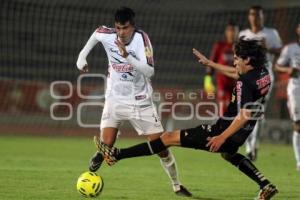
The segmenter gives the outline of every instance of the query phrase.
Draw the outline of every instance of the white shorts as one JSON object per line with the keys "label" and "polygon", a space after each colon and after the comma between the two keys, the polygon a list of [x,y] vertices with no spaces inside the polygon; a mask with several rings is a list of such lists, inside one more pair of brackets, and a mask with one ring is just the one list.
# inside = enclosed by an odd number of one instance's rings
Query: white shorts
{"label": "white shorts", "polygon": [[294,122],[299,121],[300,119],[300,88],[296,88],[292,86],[289,85],[288,88],[288,93],[287,91],[288,97],[288,106],[291,118]]}
{"label": "white shorts", "polygon": [[147,135],[161,133],[164,131],[160,118],[157,113],[156,108],[154,104],[144,105],[128,105],[115,103],[111,103],[106,100],[104,107],[101,120],[100,128],[114,127],[118,129],[122,122],[129,121],[134,128],[138,133],[140,135]]}

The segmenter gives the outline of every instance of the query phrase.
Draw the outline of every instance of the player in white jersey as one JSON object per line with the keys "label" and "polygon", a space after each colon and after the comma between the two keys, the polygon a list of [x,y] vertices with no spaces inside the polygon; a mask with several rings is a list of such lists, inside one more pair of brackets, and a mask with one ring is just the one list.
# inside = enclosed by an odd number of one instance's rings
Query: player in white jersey
{"label": "player in white jersey", "polygon": [[[250,28],[244,30],[239,33],[239,37],[243,37],[246,39],[251,39],[262,40],[268,52],[267,53],[268,66],[267,66],[269,73],[271,77],[271,83],[272,81],[271,88],[272,88],[274,81],[273,64],[275,56],[279,55],[282,45],[280,37],[276,29],[267,27],[264,27],[264,17],[263,8],[260,6],[251,6],[248,11],[248,19],[250,26]],[[259,130],[261,126],[262,121],[258,121],[252,133],[248,138],[245,144],[246,146],[246,153],[248,158],[253,161],[257,159],[257,139]],[[266,99],[266,103],[267,103],[271,93],[270,91]]]}
{"label": "player in white jersey", "polygon": [[[108,28],[104,26],[99,27],[91,36],[80,53],[77,62],[77,68],[83,72],[88,72],[88,67],[86,59],[90,51],[99,42],[101,42],[106,52],[109,64],[105,97],[105,104],[102,115],[100,127],[101,129],[101,141],[111,147],[114,145],[120,125],[125,120],[129,121],[139,135],[146,135],[149,141],[159,138],[163,131],[163,127],[159,118],[152,100],[152,87],[149,79],[154,75],[154,67],[152,46],[146,33],[136,28],[134,18],[135,14],[132,9],[125,7],[120,7],[115,14],[115,28]],[[182,196],[191,196],[191,193],[184,187],[181,184],[178,177],[175,159],[171,152],[167,150],[160,153],[159,155],[161,163],[171,180],[173,189],[176,194]],[[99,169],[104,158],[97,151],[90,161],[90,170],[95,171]]]}
{"label": "player in white jersey", "polygon": [[282,51],[278,60],[277,59],[276,71],[289,74],[290,76],[287,89],[288,99],[288,105],[291,117],[294,123],[293,144],[294,151],[296,160],[297,170],[300,171],[300,24],[299,22],[296,32],[298,37],[296,42],[290,44],[285,46]]}

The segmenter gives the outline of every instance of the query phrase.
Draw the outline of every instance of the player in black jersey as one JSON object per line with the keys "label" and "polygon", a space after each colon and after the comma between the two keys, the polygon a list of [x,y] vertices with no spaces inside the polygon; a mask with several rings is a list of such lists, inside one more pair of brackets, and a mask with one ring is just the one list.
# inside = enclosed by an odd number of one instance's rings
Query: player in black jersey
{"label": "player in black jersey", "polygon": [[114,147],[110,148],[101,142],[99,139],[95,138],[98,149],[103,155],[110,166],[121,159],[156,154],[171,146],[179,146],[221,153],[223,158],[235,166],[242,172],[258,184],[260,188],[257,200],[267,200],[274,196],[278,191],[274,185],[260,173],[253,163],[244,156],[238,153],[238,149],[245,141],[253,129],[257,121],[263,114],[263,107],[264,99],[267,94],[271,84],[269,74],[265,66],[266,59],[265,50],[258,40],[244,40],[242,37],[234,47],[234,64],[235,68],[229,68],[213,62],[209,60],[194,48],[193,52],[202,64],[212,67],[226,75],[231,77],[237,79],[236,87],[233,90],[231,102],[223,117],[218,120],[214,125],[201,125],[191,129],[179,130],[164,133],[159,139],[152,141],[140,144],[127,148],[118,149]]}

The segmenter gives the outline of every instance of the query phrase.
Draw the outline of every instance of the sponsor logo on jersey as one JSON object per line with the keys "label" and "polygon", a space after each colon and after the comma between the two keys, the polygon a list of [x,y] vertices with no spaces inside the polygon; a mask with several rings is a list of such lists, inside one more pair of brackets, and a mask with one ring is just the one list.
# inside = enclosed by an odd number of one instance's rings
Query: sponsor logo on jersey
{"label": "sponsor logo on jersey", "polygon": [[236,88],[237,102],[239,105],[241,102],[242,88],[243,83],[241,81],[237,81]]}
{"label": "sponsor logo on jersey", "polygon": [[270,75],[267,75],[262,78],[256,81],[256,83],[258,87],[258,89],[261,89],[265,87],[271,83]]}
{"label": "sponsor logo on jersey", "polygon": [[134,68],[129,64],[122,64],[124,63],[120,64],[114,64],[116,63],[112,64],[112,67],[115,71],[120,73],[133,72]]}

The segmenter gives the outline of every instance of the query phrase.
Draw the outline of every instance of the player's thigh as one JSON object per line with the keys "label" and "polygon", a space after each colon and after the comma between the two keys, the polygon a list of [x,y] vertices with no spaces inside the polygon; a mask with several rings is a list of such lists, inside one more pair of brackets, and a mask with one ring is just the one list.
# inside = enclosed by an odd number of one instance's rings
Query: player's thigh
{"label": "player's thigh", "polygon": [[295,124],[296,126],[296,122],[299,121],[300,121],[300,89],[296,91],[288,91],[289,94],[288,105],[291,118]]}
{"label": "player's thigh", "polygon": [[148,107],[137,109],[135,113],[133,114],[129,120],[129,121],[134,128],[138,133],[140,135],[145,135],[154,139],[158,138],[160,135],[164,130],[159,117],[158,116],[156,112],[155,107],[151,106],[148,106]]}
{"label": "player's thigh", "polygon": [[104,108],[102,114],[100,128],[103,129],[101,128],[113,127],[119,129],[119,127],[123,121],[128,120],[130,117],[130,113],[132,113],[133,107],[128,105],[120,104],[116,102],[115,103],[111,100],[107,100],[105,103]]}
{"label": "player's thigh", "polygon": [[182,130],[180,132],[180,140],[181,146],[189,148],[192,148],[204,150],[209,150],[208,146],[207,148],[206,146],[208,141],[207,138],[212,136],[212,126],[208,125],[201,125],[194,128]]}
{"label": "player's thigh", "polygon": [[170,146],[179,146],[181,145],[180,138],[180,131],[182,130],[174,130],[176,131],[168,132],[164,132],[161,136],[162,142],[163,142],[165,146],[169,147]]}

